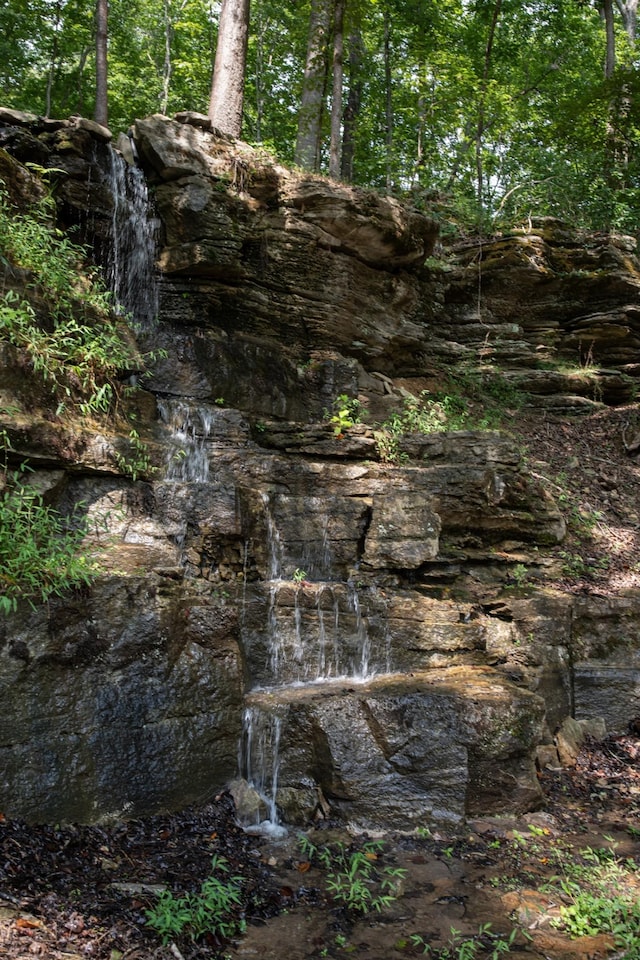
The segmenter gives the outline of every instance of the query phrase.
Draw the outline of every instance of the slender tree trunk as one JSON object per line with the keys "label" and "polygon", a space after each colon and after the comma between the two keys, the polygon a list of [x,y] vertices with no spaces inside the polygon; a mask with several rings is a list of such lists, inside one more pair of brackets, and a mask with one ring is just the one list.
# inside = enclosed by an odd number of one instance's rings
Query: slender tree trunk
{"label": "slender tree trunk", "polygon": [[307,170],[319,170],[323,105],[327,78],[327,49],[330,32],[331,0],[312,0],[306,60],[298,122],[295,156],[295,163]]}
{"label": "slender tree trunk", "polygon": [[96,7],[96,94],[94,116],[95,122],[108,126],[108,98],[107,69],[108,25],[108,0],[97,0]]}
{"label": "slender tree trunk", "polygon": [[77,99],[76,108],[77,112],[82,116],[84,115],[84,71],[91,48],[86,46],[82,50],[80,56],[78,66]]}
{"label": "slender tree trunk", "polygon": [[208,115],[213,126],[234,137],[240,137],[242,128],[245,70],[246,66],[250,7],[250,0],[222,0],[219,28]]}
{"label": "slender tree trunk", "polygon": [[485,51],[482,81],[478,111],[478,119],[475,138],[477,199],[479,223],[478,224],[480,232],[482,232],[482,221],[484,209],[484,180],[483,147],[485,127],[486,94],[491,66],[493,46],[502,4],[502,0],[495,0],[491,23],[489,29]]}
{"label": "slender tree trunk", "polygon": [[354,177],[355,138],[355,132],[361,108],[362,94],[362,82],[361,69],[364,47],[361,34],[359,29],[355,29],[349,39],[349,89],[343,119],[343,131],[341,169],[341,178],[348,182],[352,182]]}
{"label": "slender tree trunk", "polygon": [[164,31],[165,47],[162,78],[162,85],[160,101],[160,110],[162,114],[166,114],[168,107],[169,93],[172,70],[172,50],[173,28],[171,17],[170,0],[164,0],[163,8],[164,16]]}
{"label": "slender tree trunk", "polygon": [[256,123],[255,138],[259,143],[262,139],[263,110],[264,100],[264,90],[263,86],[264,72],[264,34],[268,21],[264,22],[261,7],[258,5],[258,22],[255,30],[256,44],[255,71],[256,115]]}
{"label": "slender tree trunk", "polygon": [[58,56],[58,37],[60,28],[62,4],[60,0],[57,1],[55,8],[54,33],[48,72],[47,73],[47,81],[45,95],[45,117],[50,117],[51,111],[52,92]]}
{"label": "slender tree trunk", "polygon": [[606,44],[606,50],[604,70],[605,78],[609,79],[613,76],[615,69],[616,56],[615,49],[615,27],[613,9],[613,0],[603,0],[602,7],[602,14],[605,26]]}
{"label": "slender tree trunk", "polygon": [[343,29],[346,0],[335,0],[334,15],[333,73],[331,126],[329,175],[335,179],[339,179],[341,168],[341,133],[343,82]]}
{"label": "slender tree trunk", "polygon": [[384,49],[385,102],[385,136],[386,158],[386,191],[391,193],[392,185],[393,151],[393,137],[394,127],[392,85],[391,52],[391,26],[389,10],[385,7],[384,16],[384,37],[383,41]]}

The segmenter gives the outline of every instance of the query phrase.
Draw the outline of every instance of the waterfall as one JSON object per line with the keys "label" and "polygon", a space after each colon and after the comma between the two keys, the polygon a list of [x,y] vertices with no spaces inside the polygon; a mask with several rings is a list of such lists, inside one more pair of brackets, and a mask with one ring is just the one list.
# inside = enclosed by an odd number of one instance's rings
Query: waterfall
{"label": "waterfall", "polygon": [[191,404],[184,400],[165,397],[157,400],[159,414],[162,420],[168,427],[171,433],[166,475],[165,479],[185,483],[191,482],[204,483],[209,482],[209,460],[207,443],[215,417],[215,412],[201,404]]}
{"label": "waterfall", "polygon": [[152,213],[143,171],[127,163],[119,152],[109,146],[107,166],[105,174],[113,200],[110,229],[109,246],[104,255],[104,270],[106,284],[113,294],[117,310],[124,315],[130,316],[136,326],[142,331],[148,330],[157,319],[159,302],[158,285],[155,264],[157,221]]}
{"label": "waterfall", "polygon": [[349,602],[355,616],[356,634],[355,654],[351,666],[351,672],[355,679],[365,680],[369,678],[371,646],[368,628],[362,614],[359,593],[352,580],[347,583]]}
{"label": "waterfall", "polygon": [[262,491],[261,496],[264,510],[266,525],[267,545],[269,556],[269,574],[268,579],[272,581],[280,579],[282,566],[282,547],[279,532],[275,520],[271,504],[271,499],[268,493]]}
{"label": "waterfall", "polygon": [[266,820],[253,825],[263,832],[277,835],[287,833],[279,824],[277,808],[277,795],[280,760],[280,741],[282,725],[281,717],[277,714],[254,706],[247,706],[243,715],[243,730],[239,750],[238,762],[240,773],[255,789],[266,804],[268,815]]}
{"label": "waterfall", "polygon": [[[392,640],[385,595],[359,581],[357,571],[351,578],[336,574],[337,566],[333,552],[344,565],[340,524],[334,521],[331,501],[318,496],[297,496],[279,490],[257,491],[255,508],[247,517],[247,523],[257,523],[265,539],[262,555],[262,580],[248,585],[243,577],[240,634],[247,667],[247,696],[238,759],[239,777],[251,783],[268,809],[268,818],[249,829],[270,832],[279,826],[277,800],[279,779],[287,785],[280,788],[281,799],[289,795],[288,770],[285,761],[280,778],[281,744],[296,716],[290,705],[323,696],[322,684],[331,684],[334,689],[366,683],[381,674],[392,672]],[[306,781],[300,789],[309,789]]]}

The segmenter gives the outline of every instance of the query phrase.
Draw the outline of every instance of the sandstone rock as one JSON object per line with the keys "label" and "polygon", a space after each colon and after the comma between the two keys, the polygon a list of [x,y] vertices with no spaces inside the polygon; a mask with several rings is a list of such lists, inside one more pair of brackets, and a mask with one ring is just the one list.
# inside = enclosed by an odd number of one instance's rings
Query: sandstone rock
{"label": "sandstone rock", "polygon": [[559,758],[561,763],[566,766],[574,766],[585,738],[585,732],[581,725],[573,717],[567,717],[563,722],[555,735],[555,740]]}
{"label": "sandstone rock", "polygon": [[[468,815],[529,811],[540,803],[535,758],[554,758],[550,731],[560,726],[566,756],[574,756],[572,694],[579,722],[602,715],[610,729],[627,727],[637,683],[638,597],[578,597],[536,588],[502,589],[515,563],[544,568],[546,546],[558,544],[565,534],[563,515],[522,462],[517,442],[496,430],[406,434],[398,438],[399,463],[382,463],[373,428],[402,408],[402,396],[433,388],[445,364],[471,363],[483,377],[492,358],[508,365],[508,380],[552,409],[625,402],[637,365],[639,267],[630,241],[612,236],[579,243],[565,224],[544,220],[527,233],[482,244],[457,250],[450,271],[422,270],[437,235],[432,221],[396,201],[285,170],[264,154],[211,130],[205,117],[188,113],[136,121],[133,134],[141,165],[155,188],[162,229],[158,260],[162,273],[159,320],[143,329],[144,348],[165,351],[130,407],[151,465],[134,483],[124,468],[130,425],[57,418],[10,349],[2,350],[0,423],[17,459],[29,458],[35,486],[65,513],[82,503],[103,573],[92,587],[33,611],[26,604],[0,624],[0,693],[11,721],[0,741],[0,809],[30,819],[91,820],[176,807],[240,777],[252,780],[248,817],[282,816],[299,824],[319,810],[365,829],[413,829],[433,822],[456,826]],[[1,163],[17,200],[38,192],[22,161],[30,157],[65,171],[58,193],[66,221],[107,260],[112,257],[119,163],[105,131],[89,122],[51,122],[0,111]],[[329,420],[340,395],[359,399],[370,412],[337,438]],[[15,275],[11,282],[22,292],[27,277]],[[596,362],[585,370],[590,341]],[[571,359],[573,373],[553,366]]]}
{"label": "sandstone rock", "polygon": [[420,493],[398,492],[385,496],[377,495],[373,497],[371,520],[366,535],[363,562],[370,567],[379,568],[399,567],[406,569],[412,569],[437,556],[439,547],[440,517],[435,513],[431,499]]}

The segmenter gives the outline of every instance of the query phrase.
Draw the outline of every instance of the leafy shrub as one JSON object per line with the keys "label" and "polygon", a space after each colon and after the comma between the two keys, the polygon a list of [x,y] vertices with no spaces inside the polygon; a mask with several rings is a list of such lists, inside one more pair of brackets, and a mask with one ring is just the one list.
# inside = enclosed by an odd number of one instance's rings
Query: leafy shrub
{"label": "leafy shrub", "polygon": [[402,411],[393,415],[381,425],[380,429],[374,432],[378,454],[384,462],[398,462],[402,460],[400,452],[400,439],[407,434],[416,433],[428,434],[450,430],[462,429],[467,425],[469,416],[465,400],[459,395],[438,394],[432,395],[426,390],[418,396],[405,397]]}
{"label": "leafy shrub", "polygon": [[98,279],[86,266],[83,248],[73,243],[51,224],[51,200],[40,200],[28,213],[21,213],[11,206],[0,180],[0,258],[5,264],[5,275],[10,276],[18,268],[27,273],[27,283],[34,293],[34,300],[41,303],[38,317],[31,302],[9,289],[0,295],[0,336],[23,353],[34,370],[47,385],[58,404],[58,413],[69,402],[78,402],[82,413],[107,412],[113,400],[119,372],[140,365],[140,358],[121,321],[114,317],[110,296]]}
{"label": "leafy shrub", "polygon": [[345,430],[361,422],[361,419],[365,412],[360,402],[357,398],[350,397],[346,394],[341,394],[334,400],[332,405],[333,411],[331,415],[325,409],[325,416],[329,418],[329,422],[332,424],[335,437],[341,437]]}
{"label": "leafy shrub", "polygon": [[140,438],[138,431],[133,427],[129,433],[128,441],[129,447],[129,455],[126,456],[120,453],[115,454],[116,462],[121,472],[131,477],[134,482],[141,476],[150,475],[156,472],[157,468],[152,463],[146,444]]}
{"label": "leafy shrub", "polygon": [[160,936],[163,944],[167,944],[175,937],[187,932],[194,941],[207,933],[227,941],[246,930],[246,923],[242,914],[241,886],[244,879],[240,876],[220,878],[214,875],[216,871],[226,875],[230,870],[225,858],[214,856],[212,860],[212,873],[202,884],[199,892],[177,897],[170,891],[160,893],[154,906],[145,911],[148,926]]}
{"label": "leafy shrub", "polygon": [[92,583],[97,570],[90,557],[81,551],[80,543],[86,532],[86,524],[77,522],[77,515],[67,520],[45,503],[40,495],[23,483],[21,475],[16,472],[9,480],[9,485],[0,495],[0,612],[6,615],[16,610],[18,601],[22,599],[45,601],[53,595],[60,595],[69,589]]}
{"label": "leafy shrub", "polygon": [[382,842],[368,842],[360,849],[351,849],[340,843],[333,846],[316,847],[306,836],[302,835],[299,841],[304,854],[328,870],[326,886],[328,891],[336,904],[344,909],[348,915],[367,914],[373,911],[379,912],[396,900],[394,888],[407,871],[400,868],[377,868],[377,860],[382,846]]}
{"label": "leafy shrub", "polygon": [[451,927],[448,942],[440,948],[435,948],[420,935],[412,935],[411,940],[414,946],[422,949],[423,954],[429,955],[435,960],[475,960],[479,951],[495,960],[504,954],[509,953],[518,933],[517,929],[513,929],[506,939],[492,932],[490,922],[480,926],[478,933],[468,937],[463,937],[460,931]]}

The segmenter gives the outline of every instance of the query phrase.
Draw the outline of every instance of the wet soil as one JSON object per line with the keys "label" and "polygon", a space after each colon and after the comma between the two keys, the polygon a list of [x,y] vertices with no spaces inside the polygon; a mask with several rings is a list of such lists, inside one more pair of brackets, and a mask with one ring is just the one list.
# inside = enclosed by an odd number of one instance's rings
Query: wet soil
{"label": "wet soil", "polygon": [[[372,865],[370,889],[380,891],[380,880],[392,873],[390,892],[394,898],[383,910],[360,915],[337,902],[330,889],[330,869],[302,847],[296,834],[277,840],[249,835],[236,824],[231,798],[225,794],[178,814],[95,827],[34,826],[11,820],[0,821],[0,956],[9,960],[26,960],[35,956],[60,960],[144,960],[195,960],[199,958],[344,958],[354,956],[368,960],[423,956],[427,944],[434,952],[444,947],[455,958],[463,941],[474,941],[477,958],[489,957],[515,932],[510,955],[566,960],[635,955],[618,949],[613,936],[598,934],[572,940],[564,929],[554,926],[569,898],[560,885],[563,878],[587,888],[596,877],[602,889],[602,863],[606,863],[612,896],[635,897],[640,853],[640,739],[632,733],[586,744],[575,768],[543,772],[540,777],[545,796],[544,809],[517,819],[494,818],[472,821],[458,837],[423,830],[421,836],[385,835],[374,850],[372,838],[351,836],[342,828],[326,822],[305,832],[317,849],[365,851]],[[158,888],[181,894],[197,890],[211,871],[212,856],[226,859],[231,874],[242,877],[242,901],[234,908],[236,918],[246,917],[247,931],[236,940],[224,941],[207,935],[195,941],[183,934],[164,945],[146,922],[146,910],[156,901]]]}

